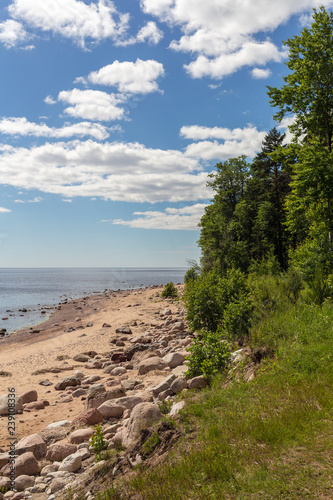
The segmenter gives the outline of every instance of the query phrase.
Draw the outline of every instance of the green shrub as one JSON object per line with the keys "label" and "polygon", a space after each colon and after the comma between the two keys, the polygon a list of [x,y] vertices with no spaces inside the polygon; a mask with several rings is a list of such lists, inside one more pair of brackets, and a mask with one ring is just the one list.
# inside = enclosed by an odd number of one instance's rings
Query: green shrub
{"label": "green shrub", "polygon": [[178,296],[178,292],[173,283],[174,282],[168,282],[164,287],[163,291],[161,292],[161,296],[164,298],[177,298]]}
{"label": "green shrub", "polygon": [[186,272],[184,276],[184,283],[186,284],[193,280],[197,279],[200,275],[200,270],[196,267],[190,267]]}
{"label": "green shrub", "polygon": [[188,369],[185,376],[194,377],[202,374],[205,378],[210,379],[212,375],[225,369],[229,365],[230,359],[230,345],[223,339],[222,339],[219,333],[202,332],[200,341],[197,337],[188,350],[190,354],[188,357]]}
{"label": "green shrub", "polygon": [[103,430],[102,429],[101,425],[98,425],[94,426],[96,430],[95,434],[91,437],[91,446],[95,454],[95,458],[96,462],[100,461],[101,459],[101,453],[105,448],[107,444],[104,438]]}

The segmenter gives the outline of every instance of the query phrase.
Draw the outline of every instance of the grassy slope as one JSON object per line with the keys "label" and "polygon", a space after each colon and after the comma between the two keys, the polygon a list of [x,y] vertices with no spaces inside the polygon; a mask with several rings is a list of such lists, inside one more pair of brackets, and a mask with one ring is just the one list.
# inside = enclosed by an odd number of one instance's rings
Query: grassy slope
{"label": "grassy slope", "polygon": [[263,361],[259,371],[252,382],[235,381],[226,385],[223,376],[215,379],[213,386],[199,393],[187,395],[187,404],[180,425],[185,435],[163,464],[140,472],[134,479],[128,480],[117,488],[118,493],[108,492],[108,498],[133,498],[146,500],[247,499],[329,499],[333,498],[333,335],[333,305],[328,303],[321,308],[303,304],[285,306],[262,321],[252,332],[252,345],[268,345],[275,348],[275,358]]}

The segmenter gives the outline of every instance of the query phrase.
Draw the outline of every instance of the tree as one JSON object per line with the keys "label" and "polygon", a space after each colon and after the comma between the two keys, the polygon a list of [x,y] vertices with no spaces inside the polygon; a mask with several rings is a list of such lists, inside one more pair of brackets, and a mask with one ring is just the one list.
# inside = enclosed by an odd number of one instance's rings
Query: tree
{"label": "tree", "polygon": [[270,104],[280,109],[273,117],[279,121],[289,114],[295,114],[295,123],[289,128],[298,137],[304,136],[304,140],[311,144],[314,139],[330,151],[332,147],[333,121],[333,13],[327,13],[323,6],[318,11],[314,9],[313,17],[314,21],[310,28],[304,28],[299,36],[294,36],[283,43],[289,48],[289,58],[286,64],[291,72],[284,78],[285,84],[281,88],[269,87],[268,94],[271,99]]}

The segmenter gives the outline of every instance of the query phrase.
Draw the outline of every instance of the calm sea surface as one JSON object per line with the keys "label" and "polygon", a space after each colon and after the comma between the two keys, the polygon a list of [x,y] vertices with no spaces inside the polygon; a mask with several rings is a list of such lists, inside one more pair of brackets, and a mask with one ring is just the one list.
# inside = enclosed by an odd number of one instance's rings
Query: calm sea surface
{"label": "calm sea surface", "polygon": [[[187,268],[76,268],[4,269],[0,269],[0,328],[6,328],[10,332],[26,326],[30,326],[41,321],[44,317],[41,313],[41,306],[54,306],[65,298],[72,299],[102,292],[106,290],[130,289],[162,284],[172,281],[176,283],[182,283]],[[29,312],[23,313],[18,310],[25,308]],[[9,320],[2,320],[5,316]]]}

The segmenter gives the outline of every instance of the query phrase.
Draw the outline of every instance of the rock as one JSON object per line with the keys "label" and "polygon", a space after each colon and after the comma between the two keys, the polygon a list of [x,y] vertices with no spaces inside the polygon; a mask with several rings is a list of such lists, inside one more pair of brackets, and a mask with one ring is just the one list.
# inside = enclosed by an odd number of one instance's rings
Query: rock
{"label": "rock", "polygon": [[6,394],[0,397],[0,416],[22,412],[23,408],[23,406],[21,398],[17,396],[15,396],[11,394]]}
{"label": "rock", "polygon": [[180,401],[178,402],[173,404],[173,406],[172,406],[169,414],[170,416],[174,416],[178,415],[180,410],[184,408],[185,404],[185,401]]}
{"label": "rock", "polygon": [[170,387],[171,391],[175,394],[177,394],[187,387],[187,381],[185,377],[177,377],[172,383]]}
{"label": "rock", "polygon": [[24,406],[24,410],[40,410],[45,408],[45,404],[44,401],[33,401],[35,402],[28,403]]}
{"label": "rock", "polygon": [[172,352],[174,353],[169,353],[162,358],[162,359],[170,368],[174,368],[182,364],[185,360],[185,356],[182,354],[178,352]]}
{"label": "rock", "polygon": [[[111,357],[111,360],[113,363],[117,363],[124,362],[128,361],[128,359],[127,355],[122,352],[115,352],[117,353],[113,353]],[[103,371],[105,372],[105,367]]]}
{"label": "rock", "polygon": [[133,390],[138,383],[136,380],[129,379],[127,380],[121,381],[121,385],[122,387],[125,391],[129,390]]}
{"label": "rock", "polygon": [[139,435],[140,430],[148,428],[162,417],[162,415],[158,407],[152,403],[139,403],[133,410],[130,417],[126,431],[123,436],[123,445],[126,447],[133,445],[137,439]]}
{"label": "rock", "polygon": [[102,415],[105,419],[116,418],[121,418],[126,408],[125,407],[114,402],[114,400],[110,400],[103,403],[103,404],[98,407],[98,410]]}
{"label": "rock", "polygon": [[[64,488],[67,484],[68,482],[65,478],[57,477],[59,478],[54,478],[51,483],[50,486],[51,493],[55,493],[60,490]],[[51,497],[48,497],[48,500],[50,500]]]}
{"label": "rock", "polygon": [[53,465],[48,465],[44,467],[43,468],[40,472],[40,474],[41,476],[45,476],[49,474],[50,472],[54,472],[58,470],[58,468],[57,466],[52,464]]}
{"label": "rock", "polygon": [[111,325],[107,323],[103,323],[102,328],[110,328],[111,326]]}
{"label": "rock", "polygon": [[37,460],[41,459],[41,458],[45,457],[47,451],[47,447],[45,442],[38,433],[36,433],[29,436],[22,438],[16,445],[16,451],[18,455],[20,455],[26,452],[32,452]]}
{"label": "rock", "polygon": [[[30,476],[39,474],[40,468],[37,460],[32,452],[26,452],[16,458],[15,463],[15,469],[17,477],[21,475],[26,475]],[[11,471],[11,464],[7,464],[2,470],[3,476],[9,476]]]}
{"label": "rock", "polygon": [[156,397],[162,392],[170,388],[171,383],[176,379],[176,376],[172,374],[171,374],[156,386],[152,388],[152,392],[154,396],[155,397]]}
{"label": "rock", "polygon": [[59,471],[63,471],[74,472],[78,471],[81,467],[82,461],[82,457],[83,456],[78,453],[74,453],[74,454],[67,456],[62,462],[59,468]]}
{"label": "rock", "polygon": [[102,368],[103,364],[102,362],[98,360],[94,360],[87,363],[86,368],[89,369],[98,369]]}
{"label": "rock", "polygon": [[35,482],[35,480],[33,477],[26,475],[19,475],[15,480],[15,489],[18,491],[23,491],[27,488],[34,486]]}
{"label": "rock", "polygon": [[173,393],[170,388],[164,391],[159,393],[158,398],[159,401],[163,401],[165,399],[169,396],[173,395]]}
{"label": "rock", "polygon": [[97,384],[92,384],[89,388],[87,392],[87,397],[89,398],[93,397],[97,394],[104,393],[106,393],[106,390],[103,384],[101,383],[95,383]]}
{"label": "rock", "polygon": [[22,404],[31,403],[29,402],[37,401],[38,398],[36,390],[31,390],[22,394],[20,397],[22,401]]}
{"label": "rock", "polygon": [[207,382],[205,378],[202,376],[198,376],[193,378],[188,381],[188,388],[191,389],[202,389],[206,387],[207,386]]}
{"label": "rock", "polygon": [[81,382],[82,385],[90,385],[95,383],[101,379],[102,378],[98,375],[92,375],[90,376],[84,377]]}
{"label": "rock", "polygon": [[149,372],[149,371],[158,370],[164,370],[168,366],[161,358],[157,357],[153,357],[147,359],[140,362],[138,369],[138,373],[139,375],[143,375]]}
{"label": "rock", "polygon": [[167,308],[168,309],[164,309],[164,311],[160,314],[163,316],[168,316],[172,314],[171,310]]}
{"label": "rock", "polygon": [[91,454],[88,448],[82,448],[78,450],[77,450],[76,454],[80,455],[83,462],[85,459],[90,458]]}
{"label": "rock", "polygon": [[79,385],[81,385],[81,380],[73,376],[66,376],[57,383],[54,388],[56,389],[54,390],[63,390],[67,388],[68,387],[75,387]]}
{"label": "rock", "polygon": [[142,398],[138,396],[134,395],[135,396],[127,396],[117,399],[116,403],[123,406],[127,409],[131,410],[137,405],[143,402]]}
{"label": "rock", "polygon": [[74,444],[66,443],[62,443],[56,444],[56,443],[51,445],[47,451],[46,457],[46,460],[53,462],[57,461],[61,461],[68,456],[76,452],[78,447]]}
{"label": "rock", "polygon": [[54,384],[53,383],[47,379],[41,381],[40,380],[39,385],[45,386],[49,386]]}
{"label": "rock", "polygon": [[116,329],[116,333],[131,334],[132,334],[132,331],[129,326],[124,326]]}
{"label": "rock", "polygon": [[91,409],[81,412],[72,422],[73,427],[74,426],[78,424],[82,425],[86,425],[90,426],[101,423],[103,420],[103,415],[99,410],[95,408],[91,408]]}
{"label": "rock", "polygon": [[115,367],[108,373],[112,376],[118,376],[126,373],[127,372],[126,368],[122,367]]}
{"label": "rock", "polygon": [[172,326],[171,332],[178,331],[183,331],[185,326],[183,322],[181,321],[174,323],[173,328]]}
{"label": "rock", "polygon": [[0,469],[9,463],[10,456],[9,453],[1,453],[0,456]]}
{"label": "rock", "polygon": [[72,397],[74,398],[82,396],[87,394],[87,391],[85,389],[81,388],[77,389],[72,392]]}
{"label": "rock", "polygon": [[85,377],[84,373],[80,370],[75,370],[73,374],[73,376],[81,380],[85,378]]}
{"label": "rock", "polygon": [[11,479],[8,477],[0,477],[0,489],[9,489],[11,485]]}
{"label": "rock", "polygon": [[80,363],[85,363],[91,359],[89,355],[88,357],[85,353],[84,355],[82,352],[80,354],[76,354],[73,358],[74,361],[78,361]]}
{"label": "rock", "polygon": [[70,443],[77,444],[87,441],[95,432],[94,428],[90,427],[89,428],[79,429],[75,431],[74,431],[69,435],[69,439]]}
{"label": "rock", "polygon": [[98,393],[94,395],[90,398],[87,398],[86,403],[86,409],[93,408],[97,408],[103,403],[111,399],[116,399],[125,396],[125,392],[122,388],[118,386],[119,387],[114,387],[104,393]]}
{"label": "rock", "polygon": [[54,422],[50,424],[45,428],[47,429],[56,429],[70,426],[71,422],[68,420],[62,420],[60,421]]}

